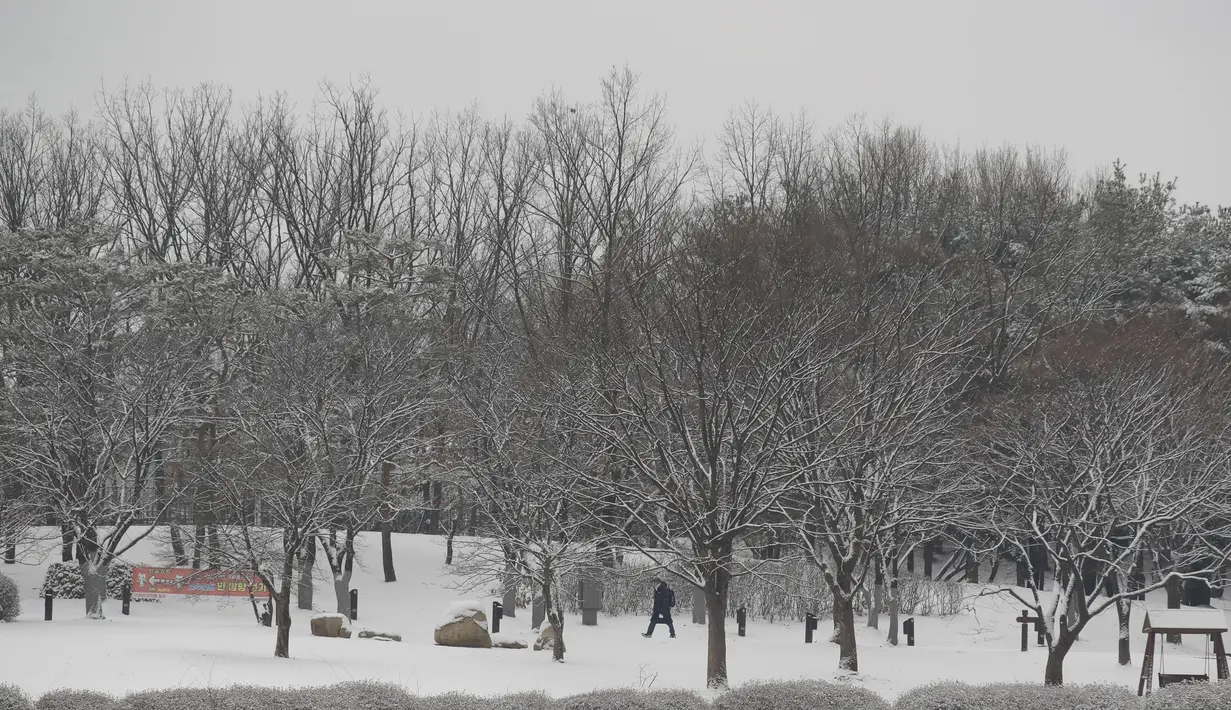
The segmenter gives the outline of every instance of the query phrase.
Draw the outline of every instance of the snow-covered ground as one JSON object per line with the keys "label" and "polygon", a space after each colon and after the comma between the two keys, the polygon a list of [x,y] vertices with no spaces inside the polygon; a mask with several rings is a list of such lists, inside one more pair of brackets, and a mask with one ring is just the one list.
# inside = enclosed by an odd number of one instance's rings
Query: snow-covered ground
{"label": "snow-covered ground", "polygon": [[[598,627],[582,627],[579,617],[567,619],[568,662],[551,664],[549,651],[449,649],[433,645],[432,632],[449,605],[477,594],[456,589],[438,537],[394,535],[398,583],[382,582],[378,536],[367,536],[352,586],[360,590],[359,619],[352,627],[400,633],[403,643],[311,637],[307,611],[295,611],[290,660],[273,658],[274,630],[256,625],[248,602],[167,600],[159,604],[134,604],[132,616],[121,616],[119,601],[107,601],[107,621],[87,621],[81,600],[56,600],[54,622],[43,622],[43,602],[37,597],[45,566],[59,557],[54,547],[42,558],[0,568],[20,584],[25,612],[14,624],[0,624],[0,682],[15,683],[34,696],[58,688],[96,689],[116,693],[155,688],[244,684],[300,686],[369,679],[391,682],[423,695],[459,690],[482,694],[539,689],[556,696],[613,686],[704,688],[705,629],[680,618],[674,640],[662,630],[651,639],[641,638],[647,619],[601,617]],[[937,680],[1042,682],[1045,653],[1036,646],[1021,654],[1017,605],[1005,598],[971,598],[971,611],[952,618],[916,618],[916,647],[885,645],[883,632],[859,626],[860,675],[836,674],[837,647],[824,641],[805,646],[803,625],[749,622],[746,638],[737,637],[734,621],[728,623],[729,672],[733,685],[756,679],[836,678],[864,686],[891,698],[914,686]],[[1135,686],[1139,668],[1116,665],[1114,609],[1094,621],[1066,662],[1066,683],[1105,682]],[[520,610],[516,618],[503,620],[502,634],[531,639],[529,610]],[[133,563],[159,563],[153,543],[144,541],[125,557]],[[1133,661],[1138,664],[1143,643],[1140,605],[1133,617]],[[1204,643],[1192,637],[1183,648],[1167,649],[1167,657],[1204,654]],[[334,612],[332,587],[320,584],[316,594],[317,609]],[[1148,606],[1165,606],[1163,596],[1151,596]]]}

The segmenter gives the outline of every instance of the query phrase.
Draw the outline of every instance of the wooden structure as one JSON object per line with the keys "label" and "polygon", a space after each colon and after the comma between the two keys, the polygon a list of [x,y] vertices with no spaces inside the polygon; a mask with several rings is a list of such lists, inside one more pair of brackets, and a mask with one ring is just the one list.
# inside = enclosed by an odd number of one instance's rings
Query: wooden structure
{"label": "wooden structure", "polygon": [[[1228,629],[1224,611],[1219,609],[1188,607],[1190,608],[1147,610],[1142,631],[1148,635],[1138,690],[1139,697],[1151,691],[1153,676],[1153,668],[1158,636],[1169,634],[1205,636],[1207,640],[1206,653],[1201,659],[1205,669],[1180,667],[1179,672],[1167,672],[1164,663],[1162,648],[1159,646],[1159,688],[1172,683],[1195,680],[1209,681],[1209,648],[1212,643],[1218,680],[1227,680],[1230,676],[1226,652],[1222,636]],[[1198,660],[1191,657],[1182,657],[1186,661]]]}

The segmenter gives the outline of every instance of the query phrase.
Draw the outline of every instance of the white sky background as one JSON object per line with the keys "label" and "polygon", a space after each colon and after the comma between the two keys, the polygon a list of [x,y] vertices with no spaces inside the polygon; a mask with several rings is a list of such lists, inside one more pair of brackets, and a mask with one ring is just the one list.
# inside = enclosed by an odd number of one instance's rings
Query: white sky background
{"label": "white sky background", "polygon": [[682,144],[705,138],[709,145],[730,107],[751,97],[787,116],[805,108],[820,129],[830,128],[855,113],[920,126],[932,140],[968,146],[1011,144],[1064,147],[1078,173],[1122,159],[1131,171],[1179,178],[1181,200],[1231,204],[1231,0],[739,0],[300,0],[292,3],[269,0],[0,0],[0,108],[18,109],[33,92],[48,110],[58,113],[72,106],[92,114],[98,87],[150,78],[157,87],[189,87],[205,80],[230,86],[240,101],[283,90],[306,109],[323,78],[343,83],[366,72],[388,107],[414,116],[477,102],[485,115],[523,117],[535,97],[555,87],[576,100],[590,100],[608,69],[626,64],[641,74],[643,89],[665,95]]}

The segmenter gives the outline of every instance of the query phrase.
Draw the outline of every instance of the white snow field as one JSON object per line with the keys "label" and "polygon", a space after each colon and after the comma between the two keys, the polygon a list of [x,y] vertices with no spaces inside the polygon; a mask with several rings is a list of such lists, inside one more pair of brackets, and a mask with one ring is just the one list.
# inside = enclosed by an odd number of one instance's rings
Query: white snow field
{"label": "white snow field", "polygon": [[[37,595],[46,565],[60,558],[54,545],[23,564],[0,566],[0,571],[16,580],[23,594],[23,615],[14,623],[0,625],[0,682],[15,683],[33,696],[61,688],[95,689],[116,694],[147,689],[255,684],[269,686],[308,686],[355,680],[387,681],[423,695],[457,690],[486,694],[539,689],[557,697],[608,686],[704,689],[705,629],[679,618],[677,639],[669,639],[663,628],[652,640],[641,637],[647,618],[601,616],[598,627],[584,627],[577,616],[567,619],[568,662],[554,665],[548,651],[444,648],[432,644],[433,629],[453,602],[482,596],[482,592],[460,590],[445,564],[441,537],[394,535],[397,583],[381,581],[379,535],[366,535],[352,586],[360,590],[359,619],[351,627],[401,633],[403,643],[311,637],[308,622],[312,612],[295,610],[290,659],[273,658],[274,630],[256,625],[248,601],[167,599],[161,603],[133,603],[131,616],[121,616],[119,601],[107,601],[105,622],[87,620],[82,600],[56,600],[53,622],[43,622],[43,602]],[[888,646],[883,639],[889,618],[882,616],[880,632],[859,624],[860,674],[837,673],[838,647],[824,640],[828,620],[822,620],[817,644],[805,645],[803,623],[771,624],[749,619],[746,638],[737,637],[734,620],[727,621],[730,680],[735,685],[758,679],[835,679],[867,687],[891,699],[914,686],[944,678],[969,682],[1042,681],[1045,652],[1035,646],[1021,654],[1017,605],[1005,598],[977,598],[972,586],[969,611],[952,618],[916,618],[917,646]],[[1114,608],[1095,620],[1066,660],[1066,683],[1106,682],[1135,687],[1139,666],[1117,666]],[[531,638],[529,610],[518,610],[517,618],[503,620],[502,635]],[[160,563],[155,544],[147,539],[124,557],[133,564]],[[1190,636],[1185,646],[1167,648],[1165,657],[1204,655],[1205,643]],[[1133,611],[1133,661],[1138,665],[1145,638],[1140,632],[1143,604]],[[317,610],[335,612],[332,585],[317,584]],[[1162,594],[1150,596],[1149,607],[1166,606]]]}

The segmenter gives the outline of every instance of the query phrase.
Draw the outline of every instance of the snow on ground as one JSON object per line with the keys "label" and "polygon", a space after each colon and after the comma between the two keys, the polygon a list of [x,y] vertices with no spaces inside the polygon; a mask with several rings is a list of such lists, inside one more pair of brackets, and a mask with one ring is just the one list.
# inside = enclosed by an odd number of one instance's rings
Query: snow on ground
{"label": "snow on ground", "polygon": [[[706,630],[682,618],[676,621],[678,639],[640,637],[648,619],[601,617],[598,627],[583,627],[578,616],[566,619],[567,663],[551,664],[549,651],[445,648],[433,645],[433,630],[452,605],[482,595],[482,590],[459,590],[444,563],[440,538],[412,535],[393,536],[398,583],[382,583],[378,535],[366,536],[352,585],[360,591],[359,618],[352,626],[402,634],[403,643],[311,637],[308,622],[314,612],[294,610],[290,660],[273,658],[274,629],[257,626],[247,601],[169,599],[159,604],[133,603],[131,616],[121,616],[119,601],[107,601],[107,621],[87,621],[82,600],[57,600],[53,622],[43,622],[43,602],[37,597],[45,566],[58,557],[58,550],[50,546],[44,559],[0,569],[17,581],[23,592],[24,613],[16,623],[0,625],[0,682],[12,682],[34,695],[60,688],[96,689],[117,694],[152,688],[238,685],[307,686],[354,680],[381,680],[424,695],[459,690],[482,694],[541,689],[555,696],[614,686],[704,689]],[[885,645],[883,632],[859,626],[860,675],[836,673],[838,647],[823,640],[828,621],[823,619],[817,643],[805,646],[803,624],[770,624],[749,620],[746,638],[737,637],[734,621],[728,621],[729,669],[733,685],[757,679],[835,679],[868,687],[892,699],[909,688],[941,679],[975,682],[1009,681],[1042,682],[1045,651],[1032,645],[1028,653],[1020,653],[1019,606],[1005,598],[971,598],[971,611],[952,618],[916,618],[916,647]],[[1115,617],[1113,609],[1094,621],[1065,662],[1067,683],[1107,682],[1135,687],[1139,666],[1117,666]],[[528,610],[502,621],[502,635],[533,642]],[[159,563],[154,544],[146,540],[125,558],[134,563]],[[1184,647],[1166,650],[1166,659],[1204,654],[1204,642],[1190,636]],[[316,611],[335,612],[332,584],[317,583]],[[1140,664],[1142,605],[1133,613],[1133,661]],[[1150,607],[1166,606],[1164,596],[1150,596]],[[478,600],[490,609],[489,597]]]}

